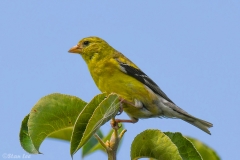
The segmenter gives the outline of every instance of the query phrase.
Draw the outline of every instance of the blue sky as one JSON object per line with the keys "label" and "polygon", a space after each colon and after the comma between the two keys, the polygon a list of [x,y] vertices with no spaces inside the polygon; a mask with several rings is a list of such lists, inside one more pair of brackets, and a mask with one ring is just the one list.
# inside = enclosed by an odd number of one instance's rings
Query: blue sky
{"label": "blue sky", "polygon": [[[131,143],[135,136],[142,131],[149,128],[181,133],[199,139],[217,151],[222,159],[236,159],[238,155],[240,129],[239,125],[240,83],[240,1],[203,1],[199,2],[187,1],[141,1],[135,2],[123,1],[119,2],[105,1],[62,1],[0,1],[0,65],[0,95],[2,111],[0,117],[3,125],[0,138],[1,142],[0,154],[10,154],[17,155],[28,154],[21,148],[18,136],[21,122],[24,117],[41,97],[51,93],[58,92],[77,96],[87,101],[100,92],[95,85],[82,58],[78,55],[66,52],[81,39],[87,36],[98,36],[104,39],[116,49],[124,54],[138,65],[148,76],[152,78],[171,99],[182,108],[193,115],[213,123],[214,127],[210,129],[212,135],[210,136],[193,126],[183,121],[174,119],[153,119],[141,120],[136,124],[125,124],[127,131],[124,137],[121,149],[118,154],[119,159],[130,159],[130,149]],[[71,159],[69,152],[69,143],[48,139],[42,143],[40,150],[45,155],[31,155],[31,159],[44,159],[48,160],[57,159]],[[107,159],[103,153],[97,152],[96,154],[86,157],[86,159]],[[106,132],[110,129],[109,122],[101,128]],[[81,153],[77,153],[73,159],[79,159]],[[124,113],[120,118],[128,118]]]}

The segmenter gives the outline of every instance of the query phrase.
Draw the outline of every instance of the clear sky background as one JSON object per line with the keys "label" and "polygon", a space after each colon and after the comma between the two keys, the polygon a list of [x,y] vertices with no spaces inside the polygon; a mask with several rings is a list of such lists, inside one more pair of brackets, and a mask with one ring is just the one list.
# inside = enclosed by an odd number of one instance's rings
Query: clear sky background
{"label": "clear sky background", "polygon": [[[223,1],[157,1],[100,1],[12,1],[0,1],[0,102],[2,110],[0,114],[1,121],[0,154],[6,153],[16,155],[28,154],[20,147],[18,135],[22,119],[26,116],[37,101],[42,97],[51,93],[58,92],[77,96],[87,101],[100,92],[95,85],[88,71],[86,64],[79,55],[71,54],[66,52],[81,39],[87,36],[98,36],[104,39],[113,47],[124,54],[139,66],[148,76],[152,78],[171,99],[182,108],[193,115],[213,123],[214,127],[210,129],[212,136],[208,135],[197,128],[183,121],[174,119],[153,119],[141,120],[136,124],[125,124],[127,131],[124,137],[123,142],[118,154],[119,159],[130,159],[130,150],[131,142],[137,134],[148,128],[181,133],[198,139],[215,149],[222,159],[229,159],[234,160],[239,158],[240,112],[240,30],[240,1],[235,0]],[[31,159],[38,160],[43,159],[48,160],[57,159],[72,160],[69,153],[70,143],[48,139],[42,143],[40,150],[44,155],[31,155]],[[98,152],[93,155],[86,157],[86,159],[108,159],[102,152]],[[102,128],[105,133],[111,128],[108,122]],[[73,157],[80,160],[80,151]],[[123,113],[120,118],[128,118]]]}

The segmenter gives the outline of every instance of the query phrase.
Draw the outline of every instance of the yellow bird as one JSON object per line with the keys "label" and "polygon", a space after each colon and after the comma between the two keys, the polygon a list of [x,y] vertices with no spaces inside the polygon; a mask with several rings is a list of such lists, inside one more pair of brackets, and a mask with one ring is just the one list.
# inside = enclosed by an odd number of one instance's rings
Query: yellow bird
{"label": "yellow bird", "polygon": [[87,37],[80,40],[78,44],[69,50],[70,53],[76,53],[80,54],[86,63],[93,79],[98,88],[103,92],[109,93],[116,93],[121,96],[121,99],[123,99],[123,110],[127,113],[131,120],[127,120],[117,119],[116,122],[130,122],[134,123],[138,121],[138,119],[145,118],[159,117],[178,118],[183,120],[197,127],[207,133],[211,134],[208,129],[214,125],[206,121],[197,118],[189,114],[185,111],[179,107],[171,100],[168,97],[157,85],[153,80],[152,80],[131,61],[122,54],[109,45],[107,42],[100,38],[96,37]]}

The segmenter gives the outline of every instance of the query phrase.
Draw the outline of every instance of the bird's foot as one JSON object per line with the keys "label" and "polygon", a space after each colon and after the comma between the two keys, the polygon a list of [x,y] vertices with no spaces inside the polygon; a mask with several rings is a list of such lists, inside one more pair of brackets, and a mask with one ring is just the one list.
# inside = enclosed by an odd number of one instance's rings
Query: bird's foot
{"label": "bird's foot", "polygon": [[117,114],[118,115],[120,115],[123,111],[123,106],[122,101],[121,99],[120,104],[119,110]]}
{"label": "bird's foot", "polygon": [[123,103],[131,105],[135,105],[133,104],[130,102],[129,102],[126,100],[122,98],[118,98],[120,99],[120,105],[119,110],[117,114],[118,115],[120,115],[123,111]]}
{"label": "bird's foot", "polygon": [[122,126],[118,124],[118,121],[117,123],[115,119],[112,119],[110,122],[112,128],[117,130],[122,127]]}
{"label": "bird's foot", "polygon": [[118,129],[122,127],[122,126],[118,124],[120,123],[134,123],[138,122],[138,119],[134,118],[129,120],[123,119],[114,119],[113,121],[113,118],[110,122],[111,125],[113,129]]}

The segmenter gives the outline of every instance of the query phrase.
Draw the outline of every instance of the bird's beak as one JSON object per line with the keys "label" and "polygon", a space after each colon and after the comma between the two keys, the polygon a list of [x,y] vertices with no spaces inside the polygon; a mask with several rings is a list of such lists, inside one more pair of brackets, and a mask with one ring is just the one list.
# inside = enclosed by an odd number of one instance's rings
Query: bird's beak
{"label": "bird's beak", "polygon": [[80,46],[76,45],[74,46],[67,52],[72,53],[80,53],[81,55],[82,49]]}

